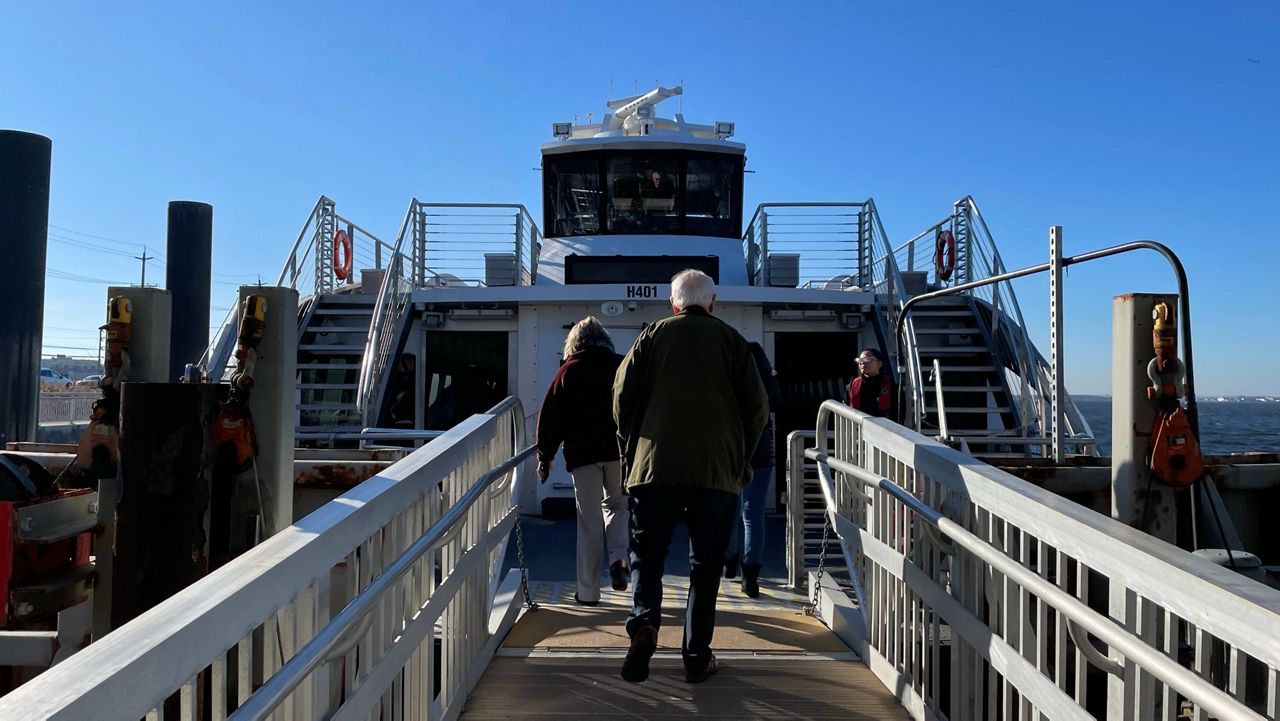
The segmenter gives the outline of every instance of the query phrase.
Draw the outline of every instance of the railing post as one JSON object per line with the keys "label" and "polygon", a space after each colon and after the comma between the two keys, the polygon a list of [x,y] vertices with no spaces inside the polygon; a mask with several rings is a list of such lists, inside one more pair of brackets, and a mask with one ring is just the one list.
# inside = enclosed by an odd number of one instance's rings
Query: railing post
{"label": "railing post", "polygon": [[[359,270],[355,263],[356,242],[355,227],[353,223],[347,222],[346,233],[352,248],[352,271],[345,280],[345,284],[354,284]],[[375,239],[375,246],[378,244]]]}
{"label": "railing post", "polygon": [[514,248],[515,264],[513,282],[517,285],[522,285],[523,276],[522,269],[522,249],[523,227],[523,219],[521,211],[517,209],[514,214]]}
{"label": "railing post", "polygon": [[313,241],[315,245],[315,293],[320,294],[333,291],[333,248],[332,243],[335,227],[335,205],[333,201],[327,198],[321,198],[317,210],[318,216]]}
{"label": "railing post", "polygon": [[856,243],[857,273],[859,284],[863,284],[861,279],[873,276],[870,257],[867,246],[865,230],[866,226],[866,205],[860,205],[857,216],[857,238]]}
{"label": "railing post", "polygon": [[760,211],[760,262],[759,285],[768,285],[769,281],[767,276],[768,272],[768,212],[762,208]]}
{"label": "railing post", "polygon": [[804,434],[800,432],[793,432],[788,435],[787,450],[786,500],[787,506],[787,583],[790,588],[799,588],[804,578],[804,480]]}
{"label": "railing post", "polygon": [[1063,406],[1063,386],[1062,382],[1063,366],[1063,319],[1061,314],[1063,269],[1062,262],[1062,226],[1053,226],[1050,230],[1050,307],[1051,331],[1050,348],[1052,368],[1050,381],[1052,456],[1056,464],[1062,464],[1065,460],[1065,449],[1062,442]]}
{"label": "railing post", "polygon": [[426,212],[415,199],[413,210],[414,215],[413,224],[413,274],[416,286],[425,285],[426,249]]}

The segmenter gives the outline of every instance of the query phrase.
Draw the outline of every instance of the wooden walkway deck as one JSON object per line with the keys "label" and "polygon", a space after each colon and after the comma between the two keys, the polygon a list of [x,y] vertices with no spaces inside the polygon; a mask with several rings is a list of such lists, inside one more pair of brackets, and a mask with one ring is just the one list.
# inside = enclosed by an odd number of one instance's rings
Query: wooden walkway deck
{"label": "wooden walkway deck", "polygon": [[710,719],[908,719],[906,711],[844,644],[821,623],[801,613],[803,598],[770,588],[757,602],[746,599],[728,582],[724,582],[714,645],[721,670],[704,684],[685,684],[679,653],[686,588],[668,586],[667,605],[673,612],[665,614],[649,681],[630,685],[618,676],[627,642],[624,626],[629,595],[607,592],[600,607],[586,608],[572,603],[572,584],[535,584],[534,592],[543,608],[523,615],[475,689],[462,714],[463,719],[564,719],[586,718],[665,719],[695,716]]}

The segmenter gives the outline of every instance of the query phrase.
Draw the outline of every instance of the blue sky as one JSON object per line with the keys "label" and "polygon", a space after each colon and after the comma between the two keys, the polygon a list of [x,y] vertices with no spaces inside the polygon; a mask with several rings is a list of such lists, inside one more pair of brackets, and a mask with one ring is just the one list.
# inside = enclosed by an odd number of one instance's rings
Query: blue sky
{"label": "blue sky", "polygon": [[[1127,3],[644,3],[640,4],[418,3],[90,3],[0,1],[0,127],[37,131],[54,139],[49,268],[92,279],[137,282],[138,262],[103,250],[163,252],[167,201],[198,199],[215,205],[214,306],[226,309],[240,280],[274,279],[304,218],[320,193],[337,199],[339,212],[392,239],[409,200],[515,202],[539,208],[537,154],[552,122],[602,110],[608,94],[684,82],[684,112],[691,121],[733,120],[748,152],[747,202],[876,199],[890,237],[901,242],[946,214],[951,202],[969,193],[978,200],[1009,268],[1045,261],[1049,225],[1063,224],[1069,254],[1143,237],[1171,245],[1189,267],[1199,392],[1280,394],[1280,307],[1273,293],[1280,267],[1280,5],[1266,1]],[[1171,276],[1157,256],[1143,254],[1070,269],[1066,283],[1068,387],[1075,393],[1109,391],[1111,296],[1128,291],[1173,291]],[[45,347],[93,347],[106,293],[102,283],[49,279]],[[1024,314],[1047,353],[1047,280],[1039,276],[1017,285]]]}

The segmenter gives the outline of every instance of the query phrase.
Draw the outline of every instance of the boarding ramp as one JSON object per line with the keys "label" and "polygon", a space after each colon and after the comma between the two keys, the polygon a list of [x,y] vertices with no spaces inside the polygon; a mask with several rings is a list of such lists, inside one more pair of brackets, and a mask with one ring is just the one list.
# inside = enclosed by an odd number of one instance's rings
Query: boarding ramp
{"label": "boarding ramp", "polygon": [[[393,466],[0,700],[0,718],[241,719],[435,719],[592,714],[654,719],[674,716],[963,719],[1276,719],[1280,656],[1280,594],[893,424],[828,401],[818,414],[812,460],[829,525],[822,532],[840,548],[804,563],[808,589],[774,587],[751,603],[726,590],[715,646],[723,661],[720,675],[697,687],[683,683],[678,653],[683,584],[672,578],[668,616],[650,680],[638,688],[616,678],[627,641],[621,632],[625,595],[590,610],[570,604],[570,586],[539,579],[523,585],[524,552],[508,570],[506,544],[525,537],[513,498],[529,448],[520,403],[510,398],[484,414],[475,415]],[[829,568],[845,565],[846,583],[832,583]]]}
{"label": "boarding ramp", "polygon": [[[822,620],[843,637],[916,719],[1243,719],[1280,719],[1280,593],[894,424],[828,400],[820,409],[816,428],[818,447],[805,452],[816,463],[829,523],[843,553],[827,555],[826,565],[843,564],[849,573],[850,591],[827,581],[822,566],[810,574]],[[803,507],[789,515],[789,524],[804,525]]]}

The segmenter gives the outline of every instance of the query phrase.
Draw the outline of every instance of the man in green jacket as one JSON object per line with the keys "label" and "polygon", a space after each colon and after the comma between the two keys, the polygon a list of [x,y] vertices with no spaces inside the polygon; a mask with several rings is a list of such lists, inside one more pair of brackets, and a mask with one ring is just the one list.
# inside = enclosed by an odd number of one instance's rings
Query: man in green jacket
{"label": "man in green jacket", "polygon": [[676,522],[684,521],[690,538],[690,584],[682,649],[686,681],[697,684],[717,671],[711,647],[719,582],[740,491],[750,478],[749,458],[767,418],[767,398],[746,340],[733,328],[713,316],[716,286],[710,277],[698,270],[683,270],[671,280],[671,304],[674,315],[644,328],[616,372],[613,393],[613,411],[625,464],[624,475],[631,508],[630,549],[634,605],[626,625],[631,642],[621,673],[625,680],[638,683],[647,679],[660,623],[663,567]]}

